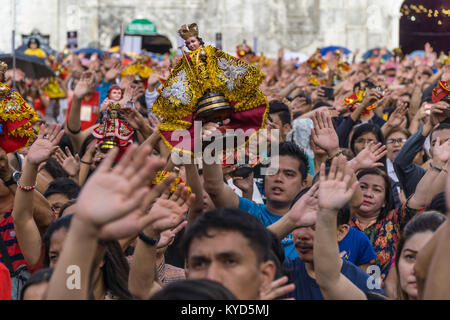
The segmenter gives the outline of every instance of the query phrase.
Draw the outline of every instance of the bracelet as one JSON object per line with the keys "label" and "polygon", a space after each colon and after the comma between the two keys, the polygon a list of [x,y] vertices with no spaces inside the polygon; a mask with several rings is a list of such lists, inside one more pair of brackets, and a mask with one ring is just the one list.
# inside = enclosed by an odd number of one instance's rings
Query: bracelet
{"label": "bracelet", "polygon": [[140,240],[141,240],[146,244],[152,246],[156,246],[160,239],[154,239],[147,236],[142,232],[140,232],[138,236]]}
{"label": "bracelet", "polygon": [[76,131],[71,130],[68,124],[67,123],[66,127],[69,132],[75,135],[76,134],[80,133],[82,129],[81,125],[80,128]]}
{"label": "bracelet", "polygon": [[330,160],[342,154],[343,152],[343,151],[341,148],[336,154],[328,157],[328,160]]}
{"label": "bracelet", "polygon": [[439,168],[435,166],[430,162],[430,168],[431,168],[439,172],[440,172],[444,169],[440,168]]}
{"label": "bracelet", "polygon": [[93,164],[92,160],[91,162],[87,162],[82,160],[80,160],[80,164],[81,163],[88,165],[92,165]]}
{"label": "bracelet", "polygon": [[18,188],[19,188],[23,191],[28,192],[34,190],[36,188],[36,184],[33,186],[22,186],[18,181],[17,184]]}

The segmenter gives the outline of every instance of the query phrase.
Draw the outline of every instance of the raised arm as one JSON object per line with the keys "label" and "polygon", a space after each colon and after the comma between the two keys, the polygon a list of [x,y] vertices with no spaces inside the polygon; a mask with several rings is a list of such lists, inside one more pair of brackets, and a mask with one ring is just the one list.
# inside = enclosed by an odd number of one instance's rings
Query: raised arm
{"label": "raised arm", "polygon": [[337,212],[350,200],[358,185],[358,181],[349,186],[353,173],[351,168],[346,163],[346,158],[342,156],[338,159],[333,159],[328,177],[325,174],[325,166],[323,163],[320,169],[320,185],[318,194],[319,204],[319,209],[317,215],[316,229],[314,239],[314,269],[317,282],[323,295],[324,299],[353,300],[366,300],[365,294],[340,272],[342,265],[342,259],[340,258],[337,237]]}
{"label": "raised arm", "polygon": [[[76,212],[66,238],[63,249],[46,292],[46,299],[51,300],[59,299],[66,300],[88,299],[90,287],[91,289],[92,267],[99,239],[107,240],[122,239],[138,233],[153,221],[153,217],[138,210],[149,191],[148,186],[164,163],[155,157],[149,157],[152,148],[147,147],[136,152],[138,148],[136,145],[131,145],[118,164],[112,168],[118,153],[117,147],[109,153],[83,188],[76,203]],[[80,290],[72,290],[66,285],[70,272],[74,272],[72,266],[76,266],[80,276]]]}
{"label": "raised arm", "polygon": [[[203,159],[203,165],[204,187],[206,191],[210,196],[212,200],[216,207],[232,207],[237,208],[239,205],[239,198],[233,190],[224,182],[222,168],[221,164],[217,161],[211,164],[206,161],[204,156]],[[219,134],[218,125],[214,123],[207,123],[203,128],[204,135],[204,139],[209,136],[213,136]]]}
{"label": "raised arm", "polygon": [[47,161],[56,150],[59,141],[64,133],[61,129],[61,125],[52,124],[49,128],[42,126],[37,140],[31,146],[25,159],[23,169],[22,175],[19,181],[16,191],[12,216],[14,221],[16,236],[27,264],[32,267],[37,263],[41,255],[42,243],[41,236],[37,225],[33,217],[35,188],[38,167],[43,162]]}

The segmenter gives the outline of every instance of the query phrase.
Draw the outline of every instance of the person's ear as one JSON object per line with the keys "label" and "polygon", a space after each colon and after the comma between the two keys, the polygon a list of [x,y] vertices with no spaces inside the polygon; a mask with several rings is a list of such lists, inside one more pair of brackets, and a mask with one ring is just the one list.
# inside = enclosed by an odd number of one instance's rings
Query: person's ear
{"label": "person's ear", "polygon": [[343,240],[348,233],[349,231],[349,225],[347,224],[343,224],[338,227],[337,237],[337,241],[339,242]]}
{"label": "person's ear", "polygon": [[275,280],[276,267],[275,263],[271,260],[269,260],[260,264],[260,280],[261,278],[260,292],[262,292],[267,291],[272,282]]}

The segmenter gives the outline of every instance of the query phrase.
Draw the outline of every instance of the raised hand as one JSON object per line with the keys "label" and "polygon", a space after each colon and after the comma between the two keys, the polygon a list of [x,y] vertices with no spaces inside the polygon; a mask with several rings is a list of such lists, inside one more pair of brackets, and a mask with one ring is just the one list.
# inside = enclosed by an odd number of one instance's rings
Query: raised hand
{"label": "raised hand", "polygon": [[65,149],[65,153],[58,147],[56,151],[54,156],[58,163],[70,177],[74,177],[77,176],[80,170],[80,159],[78,155],[73,156],[69,148],[66,145]]}
{"label": "raised hand", "polygon": [[441,144],[441,142],[439,136],[436,140],[433,150],[433,162],[438,161],[441,165],[445,165],[448,161],[450,157],[450,139],[445,142]]}
{"label": "raised hand", "polygon": [[301,226],[301,221],[304,216],[308,214],[316,214],[318,210],[318,193],[319,185],[320,184],[316,183],[297,201],[287,214],[291,224],[296,227],[294,229]]}
{"label": "raised hand", "polygon": [[351,162],[355,164],[355,170],[367,169],[377,167],[381,167],[385,165],[378,161],[384,157],[387,153],[386,146],[381,143],[373,144],[375,143],[371,141]]}
{"label": "raised hand", "polygon": [[333,154],[338,150],[339,146],[339,139],[334,129],[333,124],[331,118],[329,114],[325,112],[316,112],[312,118],[315,127],[311,131],[311,137],[316,145],[323,149],[327,151],[329,155]]}
{"label": "raised hand", "polygon": [[93,72],[87,71],[82,74],[81,78],[77,84],[74,90],[74,97],[79,98],[77,99],[82,99],[91,93],[92,93],[95,88],[96,85],[95,80],[95,75]]}
{"label": "raised hand", "polygon": [[178,226],[173,229],[169,229],[160,233],[160,239],[157,245],[157,249],[161,249],[166,247],[170,245],[173,241],[177,234],[187,225],[188,221],[184,220]]}
{"label": "raised hand", "polygon": [[289,280],[287,276],[284,276],[271,282],[268,288],[262,290],[260,294],[260,300],[274,300],[291,292],[295,290],[295,284],[291,283],[292,284],[286,284]]}
{"label": "raised hand", "polygon": [[430,117],[431,123],[434,126],[440,123],[446,119],[448,115],[447,113],[448,107],[448,103],[444,102],[445,101],[441,101],[432,105]]}
{"label": "raised hand", "polygon": [[115,159],[118,153],[118,149],[114,149],[108,153],[93,175],[85,184],[79,196],[76,206],[77,217],[93,230],[96,236],[112,222],[120,223],[120,219],[126,219],[127,216],[142,205],[145,196],[149,193],[148,182],[156,176],[157,171],[161,169],[165,164],[164,160],[150,155],[151,149],[148,145],[138,149],[138,145],[131,145],[121,159],[119,163],[112,168]]}
{"label": "raised hand", "polygon": [[64,133],[63,129],[61,131],[62,125],[60,124],[53,124],[48,127],[46,125],[42,125],[37,138],[34,142],[29,149],[26,157],[28,162],[34,165],[38,166],[42,163],[48,160],[54,153],[58,149],[58,144]]}
{"label": "raised hand", "polygon": [[153,128],[158,128],[158,127],[162,121],[162,119],[157,115],[152,113],[151,115],[150,113],[149,119],[150,123]]}
{"label": "raised hand", "polygon": [[401,125],[405,118],[405,116],[408,110],[408,105],[405,101],[404,103],[402,103],[400,107],[398,107],[393,111],[388,120],[387,123],[390,127],[397,127]]}
{"label": "raised hand", "polygon": [[186,218],[186,214],[189,208],[195,199],[195,194],[190,194],[188,188],[183,184],[179,184],[175,192],[170,195],[168,187],[163,194],[155,203],[152,207],[149,214],[152,217],[153,221],[150,227],[155,232],[160,234],[165,231],[176,227]]}
{"label": "raised hand", "polygon": [[338,158],[334,158],[332,162],[328,176],[325,173],[325,165],[323,162],[320,168],[320,187],[318,193],[318,204],[320,209],[337,211],[350,201],[358,185],[357,180],[353,185],[349,187],[349,183],[352,178],[353,172],[352,168],[347,163],[346,156],[341,156]]}

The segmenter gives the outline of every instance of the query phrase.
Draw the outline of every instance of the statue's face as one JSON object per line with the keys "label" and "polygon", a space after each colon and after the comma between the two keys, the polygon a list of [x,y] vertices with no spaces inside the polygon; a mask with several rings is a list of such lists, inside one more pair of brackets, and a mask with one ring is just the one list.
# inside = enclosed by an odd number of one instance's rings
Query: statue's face
{"label": "statue's face", "polygon": [[197,49],[202,45],[197,37],[189,37],[185,42],[186,45],[190,51],[193,51]]}
{"label": "statue's face", "polygon": [[113,119],[117,119],[118,117],[118,111],[116,110],[111,110],[110,115],[111,113],[111,118]]}
{"label": "statue's face", "polygon": [[122,95],[122,91],[119,89],[113,89],[110,93],[110,94],[109,98],[115,101],[119,101],[121,99]]}

